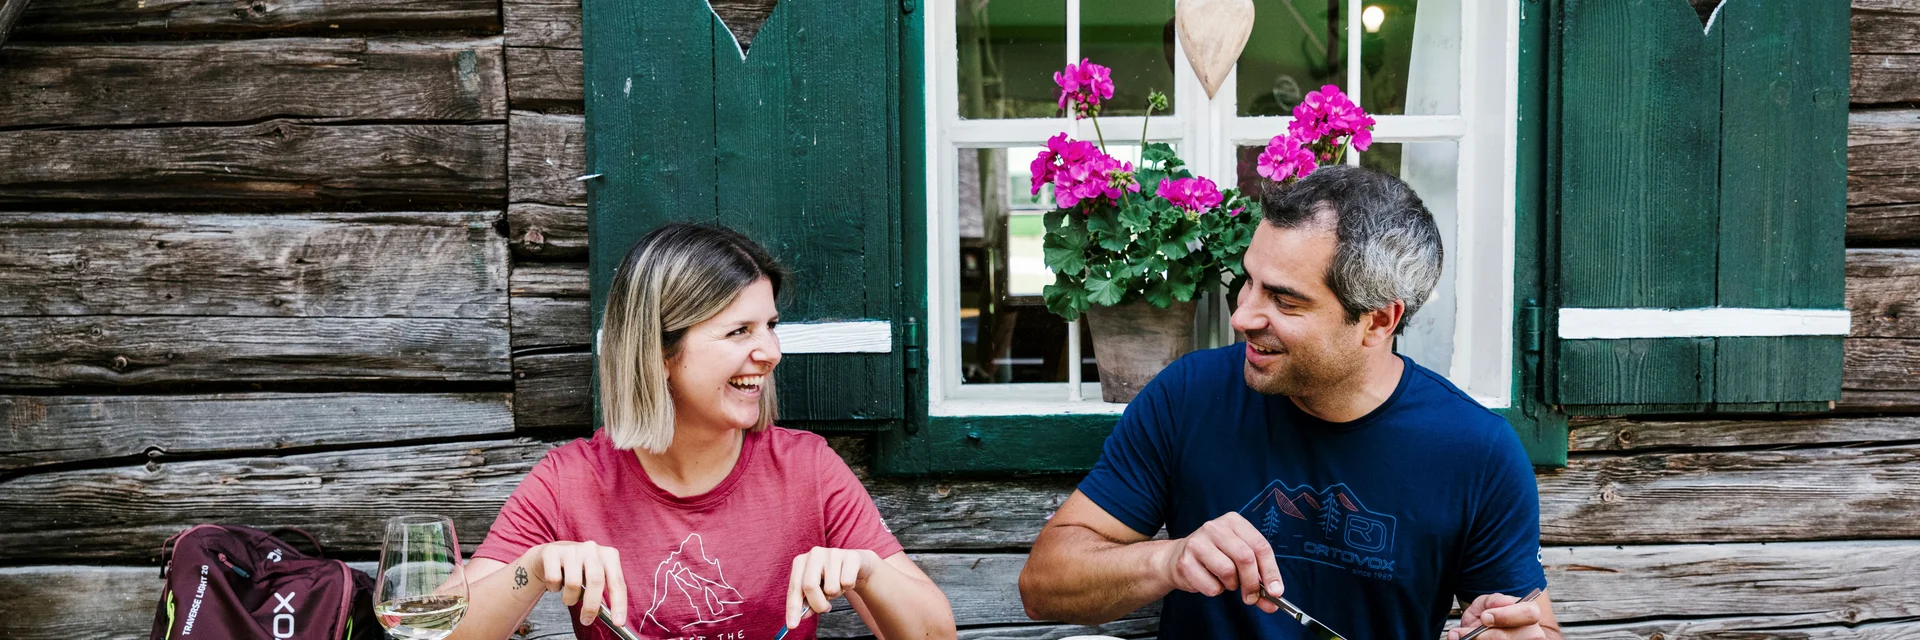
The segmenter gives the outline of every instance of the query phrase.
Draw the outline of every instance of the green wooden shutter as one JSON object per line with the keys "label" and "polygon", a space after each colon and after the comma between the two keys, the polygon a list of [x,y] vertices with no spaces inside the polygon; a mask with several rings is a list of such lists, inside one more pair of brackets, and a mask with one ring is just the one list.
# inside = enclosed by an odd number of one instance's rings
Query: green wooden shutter
{"label": "green wooden shutter", "polygon": [[1557,264],[1548,265],[1549,299],[1546,401],[1577,415],[1710,411],[1791,411],[1825,409],[1839,397],[1843,333],[1843,252],[1849,17],[1847,3],[1794,0],[1726,0],[1707,29],[1686,0],[1557,0],[1549,104],[1548,241],[1557,245]]}
{"label": "green wooden shutter", "polygon": [[[626,252],[645,232],[667,221],[713,221],[741,231],[765,245],[795,276],[780,299],[786,356],[776,373],[781,423],[809,427],[883,427],[904,418],[900,121],[898,94],[899,3],[780,0],[743,58],[727,28],[703,0],[584,0],[583,7],[589,176],[589,218],[593,303],[597,328],[608,283]],[[848,347],[792,338],[823,322],[826,332],[842,334],[877,328],[887,335],[884,350],[847,351]]]}

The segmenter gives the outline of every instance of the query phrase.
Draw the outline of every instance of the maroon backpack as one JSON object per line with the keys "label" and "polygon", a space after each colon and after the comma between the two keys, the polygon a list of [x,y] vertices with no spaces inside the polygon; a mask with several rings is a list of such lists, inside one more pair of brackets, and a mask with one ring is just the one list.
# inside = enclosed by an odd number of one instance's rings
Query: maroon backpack
{"label": "maroon backpack", "polygon": [[[381,640],[385,634],[374,617],[372,607],[373,578],[343,562],[322,557],[324,553],[314,536],[298,529],[280,529],[271,533],[250,527],[226,525],[196,525],[170,538],[162,547],[164,591],[158,605],[151,640],[288,640]],[[302,554],[277,535],[286,532],[297,533],[313,544],[315,555]]]}

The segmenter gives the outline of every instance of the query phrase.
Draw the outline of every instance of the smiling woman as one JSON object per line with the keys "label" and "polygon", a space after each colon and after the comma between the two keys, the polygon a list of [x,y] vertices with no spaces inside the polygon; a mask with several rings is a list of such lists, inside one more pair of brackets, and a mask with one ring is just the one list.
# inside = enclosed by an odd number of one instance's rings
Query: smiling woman
{"label": "smiling woman", "polygon": [[472,611],[450,640],[505,638],[546,591],[562,591],[581,638],[605,638],[602,629],[587,626],[598,618],[646,637],[815,637],[818,617],[844,595],[870,629],[885,638],[952,638],[956,628],[948,601],[881,522],[878,509],[846,463],[817,434],[774,427],[773,373],[782,360],[776,300],[788,275],[763,247],[730,228],[670,222],[651,231],[626,253],[610,285],[598,374],[604,428],[592,437],[555,448],[528,474],[507,501],[469,567]]}
{"label": "smiling woman", "polygon": [[[662,226],[645,236],[624,259],[611,286],[600,367],[602,418],[616,447],[662,453],[674,439],[677,400],[690,393],[689,406],[705,411],[731,411],[755,430],[763,429],[773,421],[777,404],[769,374],[780,359],[779,343],[772,330],[778,318],[773,304],[787,275],[766,251],[737,232],[719,227],[679,223]],[[748,407],[732,407],[743,399],[752,401]],[[712,366],[721,359],[738,366]],[[670,391],[669,378],[679,378]],[[688,346],[699,353],[683,353]]]}

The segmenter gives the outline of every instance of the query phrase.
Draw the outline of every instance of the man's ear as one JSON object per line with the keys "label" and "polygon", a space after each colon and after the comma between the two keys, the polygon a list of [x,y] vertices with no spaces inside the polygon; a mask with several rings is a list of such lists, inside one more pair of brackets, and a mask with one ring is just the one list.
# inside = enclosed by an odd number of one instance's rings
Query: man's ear
{"label": "man's ear", "polygon": [[1405,306],[1404,301],[1397,300],[1386,306],[1363,314],[1359,321],[1362,326],[1362,343],[1364,347],[1371,348],[1386,344],[1390,344],[1394,337],[1395,332],[1404,316]]}

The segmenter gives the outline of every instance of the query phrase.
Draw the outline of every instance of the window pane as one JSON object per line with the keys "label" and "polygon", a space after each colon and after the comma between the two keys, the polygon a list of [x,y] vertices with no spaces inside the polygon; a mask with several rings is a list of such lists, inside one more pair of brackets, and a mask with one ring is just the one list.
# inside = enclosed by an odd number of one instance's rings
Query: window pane
{"label": "window pane", "polygon": [[[959,376],[966,383],[1065,382],[1068,377],[1065,321],[1045,309],[1041,288],[1054,281],[1042,255],[1043,214],[1051,208],[1051,190],[1043,190],[1038,198],[1031,193],[1029,164],[1041,146],[1006,149],[960,149],[957,157],[958,233],[961,351]],[[1083,331],[1082,372],[1084,381],[1098,381],[1091,344]],[[1137,159],[1139,148],[1113,146],[1108,149],[1123,160]]]}
{"label": "window pane", "polygon": [[961,118],[1015,118],[1048,117],[1057,114],[1057,88],[1051,76],[1067,62],[1065,0],[956,0],[956,14],[958,57],[957,88]]}
{"label": "window pane", "polygon": [[1238,61],[1238,114],[1244,116],[1285,116],[1310,92],[1326,84],[1345,85],[1345,0],[1276,0],[1259,4],[1252,33]]}
{"label": "window pane", "polygon": [[1384,115],[1450,115],[1458,113],[1460,82],[1459,64],[1461,37],[1460,0],[1372,0],[1365,5],[1362,14],[1361,104],[1370,113]]}
{"label": "window pane", "polygon": [[[1362,165],[1398,176],[1412,187],[1433,215],[1441,234],[1443,246],[1449,253],[1455,249],[1458,235],[1458,143],[1454,141],[1416,143],[1376,143],[1360,156]],[[1396,349],[1422,365],[1443,375],[1450,375],[1457,301],[1455,281],[1457,256],[1449,254],[1443,262],[1441,278],[1430,298],[1407,323],[1407,328]]]}
{"label": "window pane", "polygon": [[1174,92],[1173,2],[1169,0],[1101,0],[1083,3],[1081,32],[1083,57],[1112,69],[1116,95],[1103,106],[1102,115],[1144,115],[1149,91],[1158,90],[1172,97]]}

